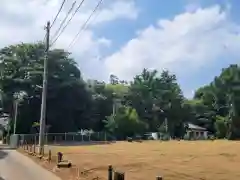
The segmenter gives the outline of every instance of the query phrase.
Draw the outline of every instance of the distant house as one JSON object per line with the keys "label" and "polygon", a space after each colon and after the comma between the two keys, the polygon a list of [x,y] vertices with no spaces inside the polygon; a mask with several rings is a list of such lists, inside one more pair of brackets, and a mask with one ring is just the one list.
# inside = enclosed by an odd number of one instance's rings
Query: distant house
{"label": "distant house", "polygon": [[207,139],[208,137],[208,133],[207,129],[197,125],[191,124],[193,123],[188,123],[187,125],[186,136],[190,138],[188,139]]}

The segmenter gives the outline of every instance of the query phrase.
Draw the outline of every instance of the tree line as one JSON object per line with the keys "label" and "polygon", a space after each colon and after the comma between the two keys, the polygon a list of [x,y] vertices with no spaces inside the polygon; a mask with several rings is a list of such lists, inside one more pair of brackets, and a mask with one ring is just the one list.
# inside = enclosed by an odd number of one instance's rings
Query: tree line
{"label": "tree line", "polygon": [[[54,49],[49,52],[48,70],[49,69],[48,77],[46,122],[49,128],[49,132],[57,133],[62,132],[75,132],[81,129],[91,129],[95,131],[107,131],[113,134],[120,139],[130,136],[147,132],[164,132],[167,126],[168,134],[174,137],[183,137],[186,127],[186,123],[192,123],[204,127],[218,138],[238,139],[240,136],[240,121],[239,116],[240,110],[239,101],[240,94],[238,89],[239,83],[240,67],[237,65],[232,65],[222,70],[221,74],[214,79],[210,84],[196,90],[193,100],[185,98],[181,89],[177,81],[177,76],[167,71],[159,72],[155,70],[143,69],[141,73],[135,76],[131,82],[120,79],[114,75],[110,75],[109,82],[105,82],[97,80],[83,80],[80,69],[75,60],[71,58],[71,54],[61,49]],[[0,80],[1,98],[1,114],[9,114],[9,131],[13,133],[13,126],[15,111],[14,102],[18,102],[18,108],[16,133],[31,133],[35,132],[35,128],[38,124],[40,118],[43,66],[45,51],[45,46],[41,43],[30,44],[23,43],[6,47],[0,49],[0,60],[1,76]]]}

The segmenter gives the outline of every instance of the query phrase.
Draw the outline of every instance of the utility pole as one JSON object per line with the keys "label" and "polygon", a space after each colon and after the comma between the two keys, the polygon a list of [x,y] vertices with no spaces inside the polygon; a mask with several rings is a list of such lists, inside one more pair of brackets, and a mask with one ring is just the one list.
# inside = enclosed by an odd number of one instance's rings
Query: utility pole
{"label": "utility pole", "polygon": [[114,98],[112,108],[112,113],[115,118],[115,114],[116,112],[115,113],[116,107],[114,106],[116,106],[115,102],[116,104],[115,100]]}
{"label": "utility pole", "polygon": [[165,113],[164,124],[165,130],[167,134],[168,132],[168,120],[166,114],[164,110],[160,108],[160,112],[163,113]]}
{"label": "utility pole", "polygon": [[44,66],[43,81],[42,98],[41,109],[40,124],[39,141],[39,153],[40,155],[43,151],[44,145],[45,127],[46,121],[45,123],[46,115],[46,104],[47,90],[47,86],[48,68],[48,59],[49,47],[50,29],[50,23],[48,20],[47,25],[45,28],[46,32],[46,46],[45,53]]}
{"label": "utility pole", "polygon": [[168,132],[168,120],[166,116],[165,118],[165,130],[167,134]]}
{"label": "utility pole", "polygon": [[17,122],[18,108],[18,100],[15,100],[14,103],[15,112],[14,113],[14,132],[12,133],[16,134],[16,126]]}
{"label": "utility pole", "polygon": [[112,110],[113,117],[115,118],[116,110],[116,93],[111,94],[113,95],[113,99]]}

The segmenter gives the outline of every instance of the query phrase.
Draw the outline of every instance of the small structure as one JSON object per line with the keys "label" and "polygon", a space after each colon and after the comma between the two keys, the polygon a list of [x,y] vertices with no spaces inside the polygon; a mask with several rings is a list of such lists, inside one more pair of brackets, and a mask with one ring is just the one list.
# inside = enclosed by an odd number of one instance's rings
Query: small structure
{"label": "small structure", "polygon": [[1,139],[4,133],[4,131],[8,130],[7,129],[8,121],[8,117],[4,116],[3,116],[1,117],[0,118],[0,139]]}
{"label": "small structure", "polygon": [[187,125],[186,136],[190,139],[207,139],[208,137],[208,132],[206,128],[201,127],[197,125],[191,124],[193,123],[188,123]]}
{"label": "small structure", "polygon": [[160,133],[156,132],[147,132],[149,133],[145,133],[144,135],[146,139],[151,140],[149,139],[154,140],[158,140],[159,139],[159,135],[158,134]]}

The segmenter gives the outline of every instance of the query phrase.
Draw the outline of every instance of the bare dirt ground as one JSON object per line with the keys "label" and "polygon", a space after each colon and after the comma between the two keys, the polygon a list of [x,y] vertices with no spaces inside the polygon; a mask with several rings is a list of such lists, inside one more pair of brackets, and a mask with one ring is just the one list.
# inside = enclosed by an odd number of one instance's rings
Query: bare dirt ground
{"label": "bare dirt ground", "polygon": [[[96,177],[100,179],[107,179],[107,168],[110,163],[116,169],[125,172],[126,176],[126,180],[154,180],[156,176],[163,176],[165,180],[235,180],[240,180],[240,173],[239,169],[240,165],[240,142],[226,141],[171,141],[167,142],[153,141],[146,142],[138,143],[121,142],[105,145],[77,146],[53,147],[54,152],[61,151],[67,159],[71,160],[76,166],[80,168],[80,172],[85,171],[85,175],[80,175],[80,179],[92,179]],[[72,177],[76,176],[76,168],[71,168],[73,169],[63,172],[64,177]]]}

